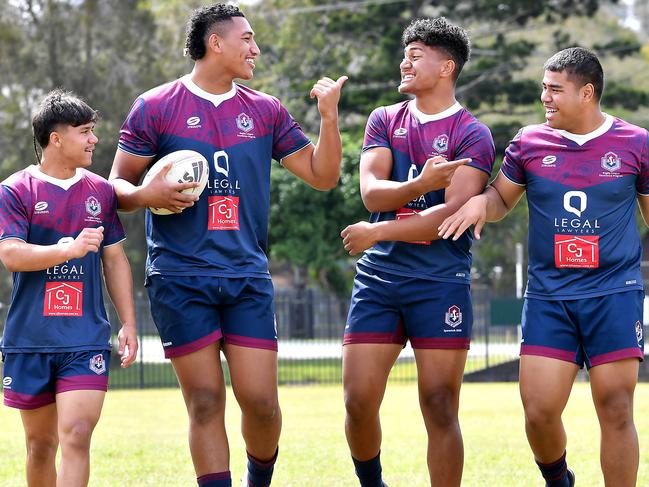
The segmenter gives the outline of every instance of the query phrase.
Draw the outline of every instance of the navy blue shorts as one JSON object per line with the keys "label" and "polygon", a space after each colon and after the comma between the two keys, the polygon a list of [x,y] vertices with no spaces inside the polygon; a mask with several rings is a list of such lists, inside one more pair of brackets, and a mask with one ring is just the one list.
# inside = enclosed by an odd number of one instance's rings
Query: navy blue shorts
{"label": "navy blue shorts", "polygon": [[627,358],[638,358],[642,361],[644,356],[643,321],[643,308],[644,294],[642,290],[625,292],[575,300],[553,301],[525,298],[522,316],[522,334],[521,355],[539,355],[575,363],[581,367],[590,367]]}
{"label": "navy blue shorts", "polygon": [[411,277],[406,277],[373,269],[367,266],[357,265],[357,272],[355,277],[350,308],[344,335],[344,344],[371,343],[405,344],[409,339],[413,348],[428,349],[469,349],[473,316],[469,285],[435,281]]}
{"label": "navy blue shorts", "polygon": [[94,390],[107,391],[110,360],[110,351],[79,351],[75,352],[41,353],[7,353],[3,355],[4,366],[3,371],[3,381],[4,405],[20,409],[35,409],[55,402],[55,395],[63,392],[75,390]]}
{"label": "navy blue shorts", "polygon": [[273,298],[274,294],[272,280],[263,278],[227,278],[207,276],[169,276],[153,275],[148,278],[148,291],[152,315],[160,336],[166,358],[181,356],[194,352],[223,338],[226,343],[252,348],[267,349],[277,351],[277,336]]}

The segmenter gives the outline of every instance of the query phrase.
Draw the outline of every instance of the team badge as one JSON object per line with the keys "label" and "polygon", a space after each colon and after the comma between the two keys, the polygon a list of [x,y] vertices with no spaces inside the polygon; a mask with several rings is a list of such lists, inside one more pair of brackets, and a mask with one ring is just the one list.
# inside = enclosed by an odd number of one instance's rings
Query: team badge
{"label": "team badge", "polygon": [[449,326],[455,328],[462,323],[462,313],[460,309],[457,305],[452,305],[445,314],[445,323]]}
{"label": "team badge", "polygon": [[618,171],[621,167],[621,162],[619,157],[613,152],[607,152],[601,159],[601,165],[603,169],[607,171],[612,172]]}
{"label": "team badge", "polygon": [[638,320],[635,325],[636,329],[636,335],[638,343],[639,343],[642,341],[643,337],[643,327],[642,323]]}
{"label": "team badge", "polygon": [[98,354],[93,356],[90,360],[89,365],[89,369],[98,375],[103,375],[106,371],[106,366],[104,358],[102,354]]}
{"label": "team badge", "polygon": [[101,213],[101,205],[95,196],[90,196],[85,203],[87,213],[94,217],[95,217]]}
{"label": "team badge", "polygon": [[448,148],[449,138],[447,134],[444,134],[437,136],[434,140],[433,144],[433,148],[439,153],[441,153],[446,152]]}
{"label": "team badge", "polygon": [[241,131],[246,133],[251,131],[254,127],[253,119],[243,112],[237,116],[236,121],[237,126]]}

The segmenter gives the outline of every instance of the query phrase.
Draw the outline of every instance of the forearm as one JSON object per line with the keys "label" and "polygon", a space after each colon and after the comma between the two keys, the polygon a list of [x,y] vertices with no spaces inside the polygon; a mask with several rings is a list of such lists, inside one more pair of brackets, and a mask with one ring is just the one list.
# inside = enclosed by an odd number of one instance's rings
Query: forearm
{"label": "forearm", "polygon": [[460,205],[451,203],[443,203],[414,214],[407,217],[396,220],[383,221],[375,223],[375,229],[376,241],[400,241],[404,242],[425,241],[431,241],[440,239],[438,228],[445,219],[456,211]]}
{"label": "forearm", "polygon": [[65,262],[71,258],[68,245],[60,243],[48,246],[32,244],[17,240],[6,241],[2,248],[1,260],[9,272],[21,272],[40,271]]}
{"label": "forearm", "polygon": [[312,186],[317,189],[324,190],[332,189],[337,185],[340,174],[340,166],[342,158],[342,144],[338,126],[338,117],[321,118],[319,138],[311,157],[311,168],[313,175]]}
{"label": "forearm", "polygon": [[142,193],[142,186],[137,186],[122,178],[112,178],[110,181],[114,188],[118,199],[118,206],[121,211],[134,211],[143,207],[148,206],[144,200]]}
{"label": "forearm", "polygon": [[131,326],[135,327],[136,322],[133,295],[133,287],[131,270],[127,259],[123,251],[109,258],[104,257],[103,262],[104,273],[107,290],[120,319],[122,326]]}
{"label": "forearm", "polygon": [[475,196],[475,198],[483,198],[486,202],[486,221],[491,222],[501,221],[511,210],[515,204],[510,208],[506,204],[498,191],[492,186],[488,186],[483,194]]}
{"label": "forearm", "polygon": [[365,207],[371,212],[380,212],[393,211],[398,209],[425,193],[418,178],[402,182],[393,181],[388,179],[374,179],[369,182],[362,192],[362,197]]}

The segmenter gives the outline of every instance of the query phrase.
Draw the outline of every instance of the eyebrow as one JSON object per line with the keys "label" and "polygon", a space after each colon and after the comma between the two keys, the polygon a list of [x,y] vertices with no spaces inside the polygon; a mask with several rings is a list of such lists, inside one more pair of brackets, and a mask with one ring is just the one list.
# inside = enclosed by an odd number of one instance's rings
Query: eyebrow
{"label": "eyebrow", "polygon": [[542,82],[542,84],[548,87],[555,88],[563,88],[563,85],[555,83],[550,83]]}

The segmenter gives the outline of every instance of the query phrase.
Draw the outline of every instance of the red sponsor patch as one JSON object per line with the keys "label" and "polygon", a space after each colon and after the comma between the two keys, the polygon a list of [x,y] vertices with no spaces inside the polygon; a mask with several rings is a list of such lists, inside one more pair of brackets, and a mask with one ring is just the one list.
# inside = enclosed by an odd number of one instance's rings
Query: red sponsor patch
{"label": "red sponsor patch", "polygon": [[239,221],[238,209],[239,203],[239,197],[229,196],[210,196],[208,199],[209,208],[208,219],[208,230],[240,230]]}
{"label": "red sponsor patch", "polygon": [[[396,215],[397,220],[408,218],[420,212],[421,211],[409,208],[402,207],[397,210]],[[412,241],[407,243],[425,245],[429,245],[432,243],[429,241]]]}
{"label": "red sponsor patch", "polygon": [[554,239],[555,267],[560,268],[599,268],[599,236],[585,236],[559,235],[555,234]]}
{"label": "red sponsor patch", "polygon": [[44,304],[44,316],[82,316],[83,296],[83,282],[74,282],[60,281],[58,282],[46,282]]}

